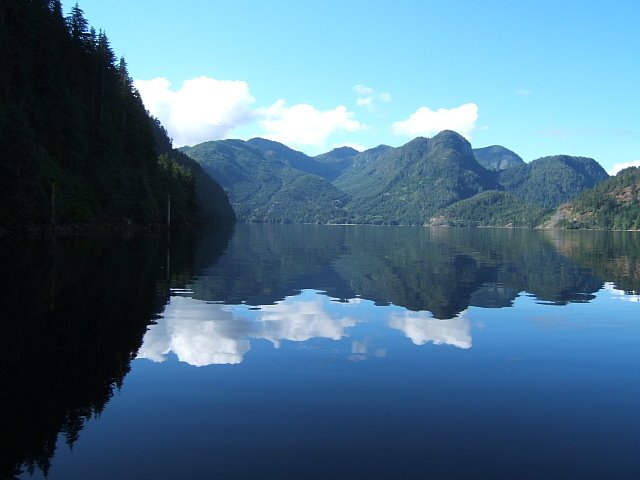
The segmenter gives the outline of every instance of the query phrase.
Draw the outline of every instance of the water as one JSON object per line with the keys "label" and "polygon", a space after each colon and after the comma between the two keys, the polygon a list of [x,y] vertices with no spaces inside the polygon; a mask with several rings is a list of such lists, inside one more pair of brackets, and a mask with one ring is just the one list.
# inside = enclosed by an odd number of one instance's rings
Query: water
{"label": "water", "polygon": [[203,232],[180,236],[114,240],[68,239],[53,243],[17,242],[2,244],[4,327],[0,373],[7,402],[2,410],[1,474],[5,477],[66,479],[261,478],[462,478],[640,478],[640,235],[629,233],[318,226],[238,225],[232,235]]}

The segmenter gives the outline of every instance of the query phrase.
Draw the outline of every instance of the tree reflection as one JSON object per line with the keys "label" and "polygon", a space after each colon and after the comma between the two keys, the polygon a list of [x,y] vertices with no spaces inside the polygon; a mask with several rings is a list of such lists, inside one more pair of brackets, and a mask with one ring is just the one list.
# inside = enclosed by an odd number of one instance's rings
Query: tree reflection
{"label": "tree reflection", "polygon": [[[629,239],[607,233],[604,244],[588,232],[577,232],[571,243],[557,241],[550,232],[534,230],[376,227],[364,226],[240,225],[225,254],[216,265],[210,267],[191,286],[194,298],[231,304],[272,305],[305,289],[324,290],[330,297],[344,300],[358,296],[381,305],[394,304],[412,311],[429,311],[438,319],[454,318],[470,306],[509,307],[522,291],[545,303],[562,304],[590,301],[607,280],[619,278],[623,288],[636,287],[640,273],[637,253],[628,251]],[[583,258],[584,252],[601,252],[589,258]]]}
{"label": "tree reflection", "polygon": [[[3,274],[0,286],[3,297],[3,333],[0,348],[0,378],[5,394],[0,420],[3,441],[0,447],[0,471],[3,479],[19,475],[24,467],[31,472],[38,468],[47,475],[59,433],[70,447],[75,443],[86,421],[101,414],[116,390],[121,387],[140,346],[147,327],[159,314],[168,300],[171,287],[179,287],[193,277],[194,238],[190,236],[174,236],[170,251],[164,237],[121,239],[67,239],[46,242],[32,241],[4,241],[0,252]],[[217,243],[208,252],[213,262],[225,247],[225,236],[219,237]]]}

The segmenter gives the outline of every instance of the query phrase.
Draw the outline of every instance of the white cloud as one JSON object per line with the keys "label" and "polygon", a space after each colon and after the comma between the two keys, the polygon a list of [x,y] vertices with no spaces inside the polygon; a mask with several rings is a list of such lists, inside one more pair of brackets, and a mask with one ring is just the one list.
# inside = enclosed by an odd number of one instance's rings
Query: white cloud
{"label": "white cloud", "polygon": [[330,110],[321,111],[309,104],[298,104],[287,107],[285,100],[280,99],[270,107],[255,111],[261,117],[260,124],[265,131],[263,137],[289,145],[308,145],[324,147],[326,140],[331,134],[341,131],[353,132],[365,129],[364,125],[354,119],[355,114],[347,110],[346,106],[340,105]]}
{"label": "white cloud", "polygon": [[437,110],[432,110],[428,107],[421,107],[415,112],[409,116],[406,120],[395,122],[392,128],[394,134],[399,135],[406,135],[411,137],[420,136],[432,136],[443,130],[454,130],[469,140],[476,127],[476,123],[478,119],[478,106],[474,103],[468,103],[463,105],[449,109],[441,108]]}
{"label": "white cloud", "polygon": [[361,96],[369,96],[374,94],[374,89],[370,87],[360,84],[356,84],[353,88],[356,93]]}
{"label": "white cloud", "polygon": [[525,88],[521,88],[514,91],[515,95],[520,96],[529,96],[533,95],[533,92],[530,90]]}
{"label": "white cloud", "polygon": [[362,107],[372,107],[373,105],[373,97],[368,96],[370,97],[362,97],[357,99],[356,101],[356,105]]}
{"label": "white cloud", "polygon": [[162,122],[172,138],[176,147],[196,144],[206,141],[226,138],[235,127],[254,121],[254,114],[251,107],[255,99],[250,93],[248,84],[243,81],[219,80],[209,77],[201,76],[193,79],[184,81],[181,88],[175,91],[171,89],[171,83],[165,78],[157,78],[149,80],[136,80],[134,83],[140,94],[147,109]]}
{"label": "white cloud", "polygon": [[614,164],[609,171],[609,175],[615,175],[624,168],[633,167],[631,166],[640,167],[640,159],[635,161],[619,163]]}
{"label": "white cloud", "polygon": [[465,349],[471,348],[472,344],[472,340],[470,332],[471,328],[470,321],[462,315],[453,319],[445,320],[441,320],[433,318],[426,312],[413,312],[407,311],[402,314],[392,314],[389,323],[389,327],[402,331],[415,345],[423,345],[429,341],[436,345],[446,344]]}
{"label": "white cloud", "polygon": [[392,98],[390,93],[386,92],[378,93],[372,88],[361,84],[356,84],[353,89],[359,97],[356,100],[356,105],[360,107],[365,107],[372,112],[376,110],[375,101],[381,101],[387,103],[391,101]]}

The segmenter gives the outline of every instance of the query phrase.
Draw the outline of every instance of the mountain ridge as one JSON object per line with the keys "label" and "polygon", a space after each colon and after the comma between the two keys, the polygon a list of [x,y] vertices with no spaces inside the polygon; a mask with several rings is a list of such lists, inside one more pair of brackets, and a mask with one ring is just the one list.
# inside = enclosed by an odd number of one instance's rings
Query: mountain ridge
{"label": "mountain ridge", "polygon": [[[219,140],[181,149],[202,164],[206,171],[221,183],[232,199],[239,221],[289,223],[331,223],[532,227],[545,220],[552,210],[609,177],[603,168],[592,158],[561,155],[545,157],[526,163],[514,152],[499,145],[474,149],[466,139],[455,132],[446,130],[430,138],[418,137],[398,147],[383,145],[359,152],[349,147],[342,147],[311,157],[275,141],[259,138],[248,140]],[[483,165],[476,156],[483,157]]]}

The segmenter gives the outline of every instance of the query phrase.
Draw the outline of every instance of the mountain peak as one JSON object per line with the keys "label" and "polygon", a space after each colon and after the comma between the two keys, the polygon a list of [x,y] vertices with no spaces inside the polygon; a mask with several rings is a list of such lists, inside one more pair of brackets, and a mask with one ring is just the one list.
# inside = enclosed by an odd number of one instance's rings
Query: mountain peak
{"label": "mountain peak", "polygon": [[524,160],[514,152],[500,145],[494,145],[486,147],[473,149],[473,152],[477,161],[485,168],[492,171],[499,171],[516,166],[525,164]]}

